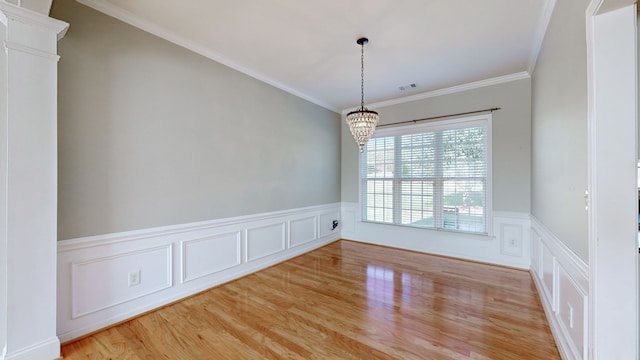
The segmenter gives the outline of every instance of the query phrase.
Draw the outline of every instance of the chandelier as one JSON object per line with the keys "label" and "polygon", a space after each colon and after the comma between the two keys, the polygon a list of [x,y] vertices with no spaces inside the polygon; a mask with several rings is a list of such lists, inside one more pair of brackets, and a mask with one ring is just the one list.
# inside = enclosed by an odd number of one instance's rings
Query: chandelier
{"label": "chandelier", "polygon": [[360,108],[348,113],[346,117],[346,121],[353,136],[362,153],[367,142],[373,134],[377,125],[379,120],[379,116],[377,112],[367,109],[364,105],[364,45],[368,43],[368,39],[364,37],[357,40],[357,44],[361,45],[361,101]]}

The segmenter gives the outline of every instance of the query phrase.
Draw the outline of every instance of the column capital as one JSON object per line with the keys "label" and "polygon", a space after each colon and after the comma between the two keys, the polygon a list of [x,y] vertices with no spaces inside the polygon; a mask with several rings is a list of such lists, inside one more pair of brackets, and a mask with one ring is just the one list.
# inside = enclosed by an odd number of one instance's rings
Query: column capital
{"label": "column capital", "polygon": [[57,40],[60,40],[66,34],[69,24],[63,21],[51,18],[38,12],[34,11],[8,3],[4,1],[0,0],[0,21],[5,27],[10,28],[12,24],[17,23],[30,26],[34,26],[50,33],[56,34]]}

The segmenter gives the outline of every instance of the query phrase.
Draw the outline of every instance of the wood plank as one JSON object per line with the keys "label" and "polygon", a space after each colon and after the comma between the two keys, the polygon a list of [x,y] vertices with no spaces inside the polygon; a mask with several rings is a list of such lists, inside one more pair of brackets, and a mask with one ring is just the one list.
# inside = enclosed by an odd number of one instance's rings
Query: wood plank
{"label": "wood plank", "polygon": [[347,241],[338,241],[301,256],[210,290],[63,346],[62,353],[66,360],[85,359],[365,359],[560,359],[530,274],[524,271]]}

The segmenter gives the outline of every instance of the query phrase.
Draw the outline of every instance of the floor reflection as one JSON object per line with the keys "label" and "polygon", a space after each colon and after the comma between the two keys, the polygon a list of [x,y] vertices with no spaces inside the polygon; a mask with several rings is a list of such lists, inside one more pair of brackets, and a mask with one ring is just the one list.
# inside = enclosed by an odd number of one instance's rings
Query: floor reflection
{"label": "floor reflection", "polygon": [[370,307],[392,309],[395,307],[400,307],[404,304],[409,304],[411,300],[411,275],[407,273],[398,273],[391,269],[380,266],[368,264],[367,267],[367,279],[366,283],[368,303]]}

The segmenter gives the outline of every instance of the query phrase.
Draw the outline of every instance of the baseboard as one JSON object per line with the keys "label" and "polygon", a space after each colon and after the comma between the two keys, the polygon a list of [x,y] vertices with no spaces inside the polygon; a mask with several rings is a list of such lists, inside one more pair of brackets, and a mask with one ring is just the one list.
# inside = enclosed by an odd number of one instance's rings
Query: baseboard
{"label": "baseboard", "polygon": [[531,273],[557,345],[563,359],[568,360],[587,359],[588,329],[588,295],[589,285],[587,264],[568,248],[541,222],[531,215],[531,246]]}
{"label": "baseboard", "polygon": [[0,354],[0,359],[5,360],[22,360],[45,359],[57,359],[60,355],[60,341],[56,336],[43,342],[15,351],[10,351],[5,354]]}
{"label": "baseboard", "polygon": [[528,213],[493,211],[492,233],[488,235],[475,235],[456,232],[438,231],[433,230],[364,222],[360,221],[360,209],[358,203],[346,203],[342,204],[342,237],[346,239],[380,245],[488,263],[529,270],[530,266],[530,219]]}
{"label": "baseboard", "polygon": [[299,255],[340,239],[340,228],[332,229],[332,220],[340,220],[340,204],[331,204],[269,213],[121,233],[60,241],[58,245],[58,337],[65,342],[146,312]]}

